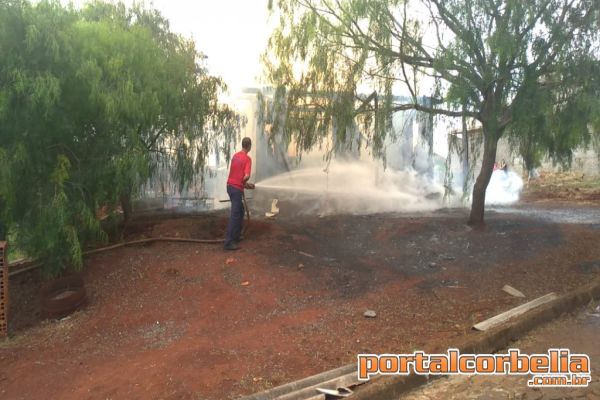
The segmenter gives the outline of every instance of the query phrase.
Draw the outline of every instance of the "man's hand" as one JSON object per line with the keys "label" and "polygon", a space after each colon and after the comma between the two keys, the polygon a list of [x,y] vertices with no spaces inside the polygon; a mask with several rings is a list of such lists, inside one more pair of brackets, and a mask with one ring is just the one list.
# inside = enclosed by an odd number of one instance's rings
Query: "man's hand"
{"label": "man's hand", "polygon": [[255,189],[255,184],[248,182],[245,183],[245,188],[248,189]]}

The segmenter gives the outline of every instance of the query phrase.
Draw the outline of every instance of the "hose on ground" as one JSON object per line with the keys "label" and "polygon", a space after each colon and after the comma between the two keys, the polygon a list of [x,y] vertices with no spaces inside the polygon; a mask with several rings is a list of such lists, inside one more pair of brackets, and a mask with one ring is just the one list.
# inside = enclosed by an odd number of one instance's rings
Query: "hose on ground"
{"label": "hose on ground", "polygon": [[[87,256],[104,252],[120,248],[134,245],[147,244],[157,242],[173,242],[188,243],[211,244],[222,244],[225,239],[197,239],[189,238],[167,237],[158,237],[156,238],[148,238],[124,242],[109,246],[90,250],[82,252],[82,256]],[[9,277],[17,275],[40,267],[44,264],[42,262],[36,263],[33,261],[25,261],[17,264],[28,265],[13,271],[9,272]],[[242,234],[246,234],[248,228],[250,223],[250,214],[245,196],[244,194],[242,198],[246,216],[246,222],[243,226]],[[13,264],[8,266],[14,268],[15,264]],[[26,264],[33,263],[30,265]]]}

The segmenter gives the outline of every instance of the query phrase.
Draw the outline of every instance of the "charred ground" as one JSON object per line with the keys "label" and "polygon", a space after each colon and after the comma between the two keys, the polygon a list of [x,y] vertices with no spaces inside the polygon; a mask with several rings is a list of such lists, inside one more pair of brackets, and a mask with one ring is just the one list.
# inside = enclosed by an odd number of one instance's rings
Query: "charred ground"
{"label": "charred ground", "polygon": [[[559,224],[521,215],[489,211],[486,230],[472,230],[465,225],[465,210],[445,210],[424,214],[339,215],[319,217],[290,212],[294,205],[283,202],[279,219],[265,220],[257,210],[239,252],[224,252],[220,246],[158,243],[149,246],[124,248],[88,257],[83,273],[89,295],[89,306],[63,321],[41,321],[36,294],[42,279],[34,273],[21,275],[11,281],[11,338],[0,345],[2,397],[20,399],[41,397],[69,399],[92,398],[187,398],[224,399],[254,392],[355,361],[356,354],[444,349],[472,333],[472,324],[522,302],[500,290],[506,283],[519,289],[530,299],[552,291],[561,293],[600,276],[600,248],[598,242],[600,224]],[[144,217],[128,227],[126,239],[161,236],[218,238],[226,223],[226,211],[209,215]],[[362,316],[367,308],[378,313],[373,320]],[[588,212],[596,213],[594,206],[586,205]]]}

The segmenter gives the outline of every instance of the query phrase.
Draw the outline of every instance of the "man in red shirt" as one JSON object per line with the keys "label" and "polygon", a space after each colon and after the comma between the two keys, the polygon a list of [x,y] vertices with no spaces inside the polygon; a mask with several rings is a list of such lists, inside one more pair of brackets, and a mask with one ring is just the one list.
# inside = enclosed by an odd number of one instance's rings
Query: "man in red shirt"
{"label": "man in red shirt", "polygon": [[248,182],[251,174],[251,169],[252,161],[248,154],[251,149],[252,144],[250,138],[246,137],[242,141],[242,150],[234,154],[231,161],[231,165],[229,175],[227,182],[227,190],[231,203],[231,213],[227,229],[224,247],[225,250],[235,250],[239,249],[238,242],[239,244],[243,224],[244,210],[243,200],[244,188],[254,189],[254,185]]}

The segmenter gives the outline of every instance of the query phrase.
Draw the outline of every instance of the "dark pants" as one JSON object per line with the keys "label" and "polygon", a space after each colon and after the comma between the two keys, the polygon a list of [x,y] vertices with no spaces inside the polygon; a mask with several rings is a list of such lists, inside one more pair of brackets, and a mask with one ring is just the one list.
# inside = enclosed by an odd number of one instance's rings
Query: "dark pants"
{"label": "dark pants", "polygon": [[231,213],[226,233],[225,244],[226,246],[230,244],[234,241],[239,241],[242,230],[244,213],[243,196],[243,191],[233,186],[227,185],[227,190],[231,203]]}

